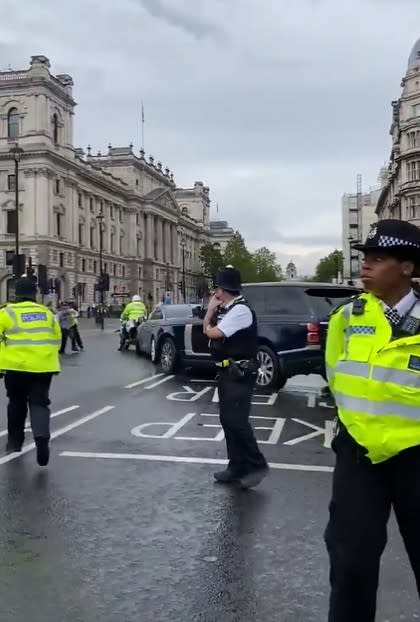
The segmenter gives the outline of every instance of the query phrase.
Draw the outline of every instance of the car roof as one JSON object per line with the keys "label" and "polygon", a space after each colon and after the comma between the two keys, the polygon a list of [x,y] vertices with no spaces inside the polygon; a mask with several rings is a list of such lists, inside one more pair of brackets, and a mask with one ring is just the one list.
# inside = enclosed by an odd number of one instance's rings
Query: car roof
{"label": "car roof", "polygon": [[324,288],[340,288],[352,290],[358,289],[357,287],[344,284],[324,283],[320,282],[308,281],[277,281],[273,282],[267,282],[243,283],[243,287],[251,286],[276,287],[298,287],[317,288],[315,287]]}

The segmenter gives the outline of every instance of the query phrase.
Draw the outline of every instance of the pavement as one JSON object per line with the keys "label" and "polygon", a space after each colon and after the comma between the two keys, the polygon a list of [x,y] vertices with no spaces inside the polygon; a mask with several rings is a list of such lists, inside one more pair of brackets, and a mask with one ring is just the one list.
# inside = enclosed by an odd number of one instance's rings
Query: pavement
{"label": "pavement", "polygon": [[[52,457],[48,469],[37,467],[29,429],[22,456],[0,454],[0,618],[1,622],[326,622],[328,605],[328,561],[323,541],[334,460],[331,448],[334,410],[320,406],[315,394],[323,384],[319,378],[295,378],[280,394],[256,390],[252,414],[258,440],[272,467],[269,477],[255,490],[245,491],[215,484],[211,473],[225,463],[224,438],[217,419],[218,395],[211,375],[162,376],[146,359],[136,357],[135,352],[117,353],[118,336],[112,333],[118,323],[108,321],[104,332],[81,326],[86,352],[63,357],[63,372],[53,380]],[[394,518],[389,527],[389,544],[383,559],[377,618],[380,622],[419,620],[419,600]],[[0,412],[5,413],[5,395],[0,391]],[[5,442],[5,414],[0,429]]]}

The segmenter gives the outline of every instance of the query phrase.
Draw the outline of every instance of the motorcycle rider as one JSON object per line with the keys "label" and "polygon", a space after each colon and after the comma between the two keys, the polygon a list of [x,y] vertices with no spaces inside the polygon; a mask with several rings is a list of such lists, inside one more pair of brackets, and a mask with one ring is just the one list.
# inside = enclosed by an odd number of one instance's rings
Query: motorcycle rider
{"label": "motorcycle rider", "polygon": [[140,295],[133,295],[131,302],[127,304],[122,313],[120,318],[122,323],[121,329],[120,344],[118,350],[122,351],[125,343],[129,336],[126,326],[129,321],[137,322],[141,321],[146,315],[146,306],[142,301]]}

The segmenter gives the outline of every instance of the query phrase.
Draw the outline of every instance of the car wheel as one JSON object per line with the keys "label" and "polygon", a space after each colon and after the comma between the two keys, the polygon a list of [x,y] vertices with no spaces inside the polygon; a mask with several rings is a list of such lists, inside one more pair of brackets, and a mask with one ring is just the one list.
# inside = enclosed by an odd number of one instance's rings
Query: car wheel
{"label": "car wheel", "polygon": [[284,387],[288,379],[280,374],[280,368],[277,356],[272,349],[264,345],[258,347],[257,358],[259,364],[259,368],[257,381],[257,385],[262,388],[272,389],[275,388],[279,389]]}
{"label": "car wheel", "polygon": [[157,362],[157,352],[156,341],[154,337],[152,337],[151,341],[150,352],[150,356],[152,363],[156,364]]}
{"label": "car wheel", "polygon": [[165,337],[159,349],[159,360],[160,366],[165,374],[171,374],[175,371],[177,360],[177,354],[175,345],[173,341],[170,337]]}

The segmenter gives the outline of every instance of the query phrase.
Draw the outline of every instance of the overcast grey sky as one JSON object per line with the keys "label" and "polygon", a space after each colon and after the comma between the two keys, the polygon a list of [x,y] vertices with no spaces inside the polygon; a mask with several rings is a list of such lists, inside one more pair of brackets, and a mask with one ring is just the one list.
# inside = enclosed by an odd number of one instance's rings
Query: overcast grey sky
{"label": "overcast grey sky", "polygon": [[391,100],[399,98],[401,81],[412,45],[420,35],[420,0],[137,0],[18,0],[2,0],[2,19],[0,23],[0,68],[25,69],[32,54],[47,54],[54,73],[69,73],[74,77],[77,108],[75,121],[76,145],[105,149],[108,144],[140,146],[141,99],[145,107],[145,150],[173,170],[178,185],[188,186],[200,179],[210,186],[214,218],[226,219],[243,233],[250,248],[265,244],[277,251],[283,264],[293,257],[302,273],[311,269],[319,258],[341,243],[341,195],[355,190],[357,172],[363,175],[364,189],[376,184],[378,172],[390,153]]}

